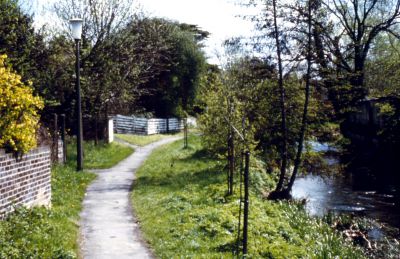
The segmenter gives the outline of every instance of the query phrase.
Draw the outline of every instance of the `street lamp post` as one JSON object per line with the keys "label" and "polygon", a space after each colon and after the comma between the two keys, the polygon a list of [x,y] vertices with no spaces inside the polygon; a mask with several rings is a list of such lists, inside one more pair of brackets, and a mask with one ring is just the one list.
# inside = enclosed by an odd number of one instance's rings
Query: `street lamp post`
{"label": "street lamp post", "polygon": [[82,123],[81,98],[80,81],[80,59],[79,55],[80,49],[80,43],[82,31],[83,20],[78,18],[74,18],[69,21],[71,26],[72,36],[75,40],[76,50],[76,62],[75,66],[76,70],[76,88],[77,98],[76,102],[77,108],[76,107],[77,113],[78,126],[77,135],[77,171],[81,171],[83,168],[83,149],[82,144],[83,140]]}

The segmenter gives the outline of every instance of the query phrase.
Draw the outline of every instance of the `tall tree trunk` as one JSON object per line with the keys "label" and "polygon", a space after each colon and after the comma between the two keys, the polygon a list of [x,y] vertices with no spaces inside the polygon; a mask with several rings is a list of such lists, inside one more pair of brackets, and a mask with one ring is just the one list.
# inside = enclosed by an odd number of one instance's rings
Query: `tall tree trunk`
{"label": "tall tree trunk", "polygon": [[364,86],[365,74],[364,68],[365,70],[365,61],[363,58],[362,53],[358,53],[360,52],[359,48],[355,48],[356,52],[354,60],[354,69],[353,73],[350,78],[350,83],[352,87],[352,103],[354,104],[363,99],[367,96],[367,90]]}
{"label": "tall tree trunk", "polygon": [[184,113],[185,118],[184,119],[184,148],[188,148],[188,125],[187,121],[188,117],[187,111],[187,107],[188,99],[187,101],[188,95],[185,87],[184,89],[184,95],[182,99]]}
{"label": "tall tree trunk", "polygon": [[99,116],[97,111],[95,114],[95,145],[97,146],[99,141],[98,140],[98,122]]}
{"label": "tall tree trunk", "polygon": [[334,90],[334,83],[331,77],[330,73],[330,69],[328,66],[328,60],[325,56],[324,51],[324,47],[322,37],[322,30],[324,29],[315,23],[312,24],[313,30],[314,46],[316,63],[321,67],[319,73],[321,74],[324,87],[328,90],[328,99],[331,100],[335,113],[338,114],[340,110],[337,99],[336,94]]}
{"label": "tall tree trunk", "polygon": [[232,127],[230,130],[230,134],[228,142],[229,149],[228,153],[229,159],[229,195],[231,195],[233,194],[234,176],[235,160],[234,141],[234,133]]}
{"label": "tall tree trunk", "polygon": [[184,119],[184,148],[188,148],[188,127],[187,120],[187,116],[185,115],[186,117]]}
{"label": "tall tree trunk", "polygon": [[276,191],[281,191],[282,189],[285,177],[287,165],[287,131],[286,118],[285,95],[285,90],[283,82],[283,73],[281,53],[281,46],[280,42],[279,35],[277,20],[277,0],[273,0],[273,10],[274,30],[274,34],[276,45],[276,50],[278,61],[278,75],[279,73],[278,83],[280,94],[280,99],[281,121],[281,131],[282,137],[281,152],[280,157],[281,155],[281,162],[280,175],[278,183],[276,187]]}
{"label": "tall tree trunk", "polygon": [[303,148],[305,134],[307,127],[307,121],[309,101],[310,89],[311,65],[312,46],[311,25],[311,4],[308,0],[308,30],[307,34],[308,38],[307,47],[307,58],[306,56],[307,63],[307,67],[305,87],[305,100],[303,110],[302,121],[301,128],[298,141],[298,146],[296,156],[294,163],[294,169],[286,190],[289,194],[291,192],[294,182],[297,176],[298,171],[301,163],[301,159]]}
{"label": "tall tree trunk", "polygon": [[106,132],[105,131],[103,135],[105,140],[108,140],[105,142],[109,143],[110,139],[110,135],[109,134],[110,130],[112,130],[112,131],[114,130],[109,128],[109,124],[108,109],[108,104],[106,101],[105,105],[104,114],[106,124],[105,128]]}

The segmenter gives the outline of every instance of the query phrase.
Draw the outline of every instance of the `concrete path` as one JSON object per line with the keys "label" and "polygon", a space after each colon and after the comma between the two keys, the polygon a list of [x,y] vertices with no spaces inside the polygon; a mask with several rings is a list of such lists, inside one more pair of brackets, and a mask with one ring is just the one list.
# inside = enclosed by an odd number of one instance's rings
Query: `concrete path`
{"label": "concrete path", "polygon": [[86,196],[83,202],[83,209],[81,213],[80,232],[80,249],[82,258],[97,258],[95,259],[108,258],[118,259],[127,258],[153,258],[152,254],[141,238],[139,227],[137,222],[132,213],[132,209],[130,201],[130,193],[136,170],[155,148],[178,139],[181,137],[171,137],[148,145],[143,147],[135,147],[135,152],[127,158],[112,168],[104,170],[95,170],[99,177],[88,187]]}

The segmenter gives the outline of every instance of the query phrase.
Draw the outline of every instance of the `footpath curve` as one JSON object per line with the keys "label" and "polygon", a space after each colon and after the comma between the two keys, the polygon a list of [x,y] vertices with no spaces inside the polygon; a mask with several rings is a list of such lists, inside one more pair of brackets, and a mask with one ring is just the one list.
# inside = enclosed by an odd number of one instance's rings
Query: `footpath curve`
{"label": "footpath curve", "polygon": [[110,169],[98,170],[93,170],[99,176],[88,188],[83,203],[83,209],[81,213],[80,228],[80,248],[81,256],[86,259],[94,258],[98,259],[105,258],[141,258],[153,258],[152,254],[142,239],[137,221],[133,216],[130,198],[132,186],[136,171],[147,157],[151,154],[154,149],[160,146],[174,141],[180,139],[180,137],[170,137],[142,147],[135,147],[134,153]]}

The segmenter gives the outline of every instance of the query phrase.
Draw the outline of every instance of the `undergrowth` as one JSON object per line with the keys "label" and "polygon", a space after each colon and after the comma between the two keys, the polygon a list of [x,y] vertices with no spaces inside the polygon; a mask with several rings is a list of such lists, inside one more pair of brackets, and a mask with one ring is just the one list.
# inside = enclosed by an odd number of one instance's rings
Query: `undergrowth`
{"label": "undergrowth", "polygon": [[[239,203],[239,189],[237,183],[234,196],[226,196],[226,174],[224,170],[225,162],[212,158],[202,149],[199,137],[192,136],[189,140],[190,145],[188,149],[183,149],[181,140],[156,150],[138,171],[132,197],[132,203],[146,240],[154,250],[156,255],[161,258],[229,258],[237,256]],[[266,174],[262,172],[260,165],[253,163],[251,171],[252,187],[250,198],[249,235],[248,258],[362,258],[363,254],[359,249],[346,242],[341,236],[320,219],[313,218],[308,216],[301,204],[292,202],[276,202],[264,200],[262,196],[263,190],[274,185],[274,181]]]}

